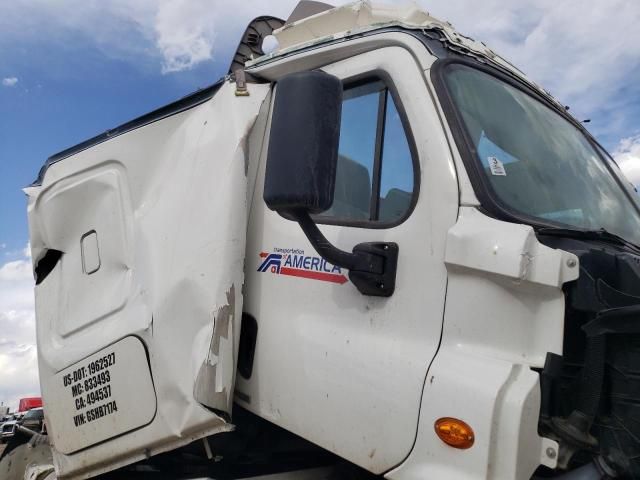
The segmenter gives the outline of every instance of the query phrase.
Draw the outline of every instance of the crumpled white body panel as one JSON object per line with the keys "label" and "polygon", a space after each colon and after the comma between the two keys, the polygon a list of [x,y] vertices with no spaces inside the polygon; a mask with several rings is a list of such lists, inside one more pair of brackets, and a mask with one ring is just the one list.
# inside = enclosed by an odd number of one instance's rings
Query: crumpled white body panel
{"label": "crumpled white body panel", "polygon": [[[185,444],[206,435],[229,430],[233,427],[213,412],[231,412],[241,311],[247,211],[246,188],[247,138],[270,87],[252,84],[249,97],[235,97],[235,86],[227,82],[205,103],[97,145],[50,166],[41,187],[29,187],[29,217],[34,263],[50,248],[64,252],[59,264],[36,289],[36,300],[40,378],[58,477],[82,479]],[[125,402],[127,383],[135,382],[138,402]],[[116,410],[104,404],[120,400],[123,407]],[[84,431],[72,442],[64,441],[75,432]]]}

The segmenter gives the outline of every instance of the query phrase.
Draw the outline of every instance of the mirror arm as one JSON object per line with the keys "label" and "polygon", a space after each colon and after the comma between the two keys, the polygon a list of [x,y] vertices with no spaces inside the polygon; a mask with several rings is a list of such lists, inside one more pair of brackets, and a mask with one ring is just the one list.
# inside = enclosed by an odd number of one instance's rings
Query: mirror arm
{"label": "mirror arm", "polygon": [[321,257],[331,264],[349,270],[349,278],[362,294],[376,296],[390,296],[394,293],[398,253],[399,249],[397,244],[393,243],[374,242],[362,243],[355,246],[352,253],[341,250],[330,243],[319,229],[307,211],[299,210],[290,212],[302,229],[305,235]]}
{"label": "mirror arm", "polygon": [[297,211],[292,214],[299,224],[309,241],[320,255],[320,256],[333,265],[350,270],[355,268],[356,260],[352,254],[339,249],[331,244],[322,233],[306,211]]}

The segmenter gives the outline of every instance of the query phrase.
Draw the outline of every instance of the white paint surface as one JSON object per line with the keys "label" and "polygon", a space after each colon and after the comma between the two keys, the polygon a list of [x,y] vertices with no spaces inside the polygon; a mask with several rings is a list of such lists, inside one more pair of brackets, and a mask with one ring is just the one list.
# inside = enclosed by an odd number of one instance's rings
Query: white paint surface
{"label": "white paint surface", "polygon": [[156,398],[148,365],[144,346],[140,340],[134,337],[127,337],[122,340],[57,373],[50,384],[48,405],[54,405],[52,409],[47,408],[47,430],[56,447],[61,453],[68,454],[147,424],[152,420],[156,412]]}
{"label": "white paint surface", "polygon": [[[48,417],[57,419],[54,458],[60,478],[71,479],[100,473],[185,444],[209,434],[233,428],[196,399],[198,371],[214,359],[218,394],[214,407],[229,413],[233,388],[242,297],[246,225],[246,158],[247,138],[270,86],[251,84],[249,97],[235,97],[235,85],[226,82],[212,99],[192,109],[132,131],[69,157],[48,168],[42,187],[28,189],[32,254],[36,263],[48,248],[64,252],[59,264],[36,289],[36,303],[40,380]],[[118,411],[116,425],[66,439],[69,404],[59,386],[60,372],[130,335],[140,338],[149,355],[143,360],[131,349],[122,351],[128,375],[140,385],[128,391],[133,403]],[[101,267],[89,276],[83,271],[81,238],[93,230],[97,235]],[[216,317],[225,304],[233,312],[219,356],[211,355]],[[147,384],[150,371],[157,400],[157,410]],[[228,294],[233,286],[236,291],[230,306]],[[78,447],[89,447],[72,454]]]}

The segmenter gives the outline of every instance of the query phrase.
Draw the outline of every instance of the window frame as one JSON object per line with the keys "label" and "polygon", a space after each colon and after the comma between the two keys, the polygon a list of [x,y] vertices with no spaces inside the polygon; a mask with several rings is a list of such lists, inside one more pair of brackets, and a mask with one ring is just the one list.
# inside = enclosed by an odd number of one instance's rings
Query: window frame
{"label": "window frame", "polygon": [[375,215],[379,215],[380,203],[379,199],[384,151],[384,138],[386,119],[386,109],[390,94],[399,116],[408,146],[411,158],[413,181],[411,202],[405,213],[397,219],[392,221],[346,219],[319,214],[311,216],[317,224],[373,229],[386,229],[395,227],[405,222],[412,214],[418,201],[420,190],[420,164],[413,132],[405,110],[397,90],[389,74],[381,69],[368,72],[362,73],[341,79],[343,84],[343,92],[352,88],[356,88],[369,83],[381,83],[386,91],[387,95],[380,95],[378,106],[378,113],[375,144],[371,199],[370,200],[370,213],[375,210]]}
{"label": "window frame", "polygon": [[535,228],[569,228],[579,230],[586,230],[576,226],[569,226],[564,223],[547,220],[521,212],[500,199],[482,168],[478,155],[461,113],[450,92],[446,82],[446,76],[449,69],[461,65],[468,68],[477,70],[498,79],[543,104],[562,117],[579,130],[594,149],[598,157],[628,198],[631,204],[640,212],[637,204],[624,186],[623,181],[603,156],[601,150],[605,151],[585,128],[585,127],[565,111],[520,79],[509,73],[480,62],[460,57],[451,57],[437,60],[431,70],[431,79],[445,117],[475,193],[485,213],[496,218],[515,223],[530,225]]}

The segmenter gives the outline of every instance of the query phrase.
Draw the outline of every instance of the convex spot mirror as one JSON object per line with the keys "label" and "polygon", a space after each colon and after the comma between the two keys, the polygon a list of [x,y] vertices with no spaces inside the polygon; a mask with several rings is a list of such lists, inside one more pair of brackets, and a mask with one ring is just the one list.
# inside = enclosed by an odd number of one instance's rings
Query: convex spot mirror
{"label": "convex spot mirror", "polygon": [[341,81],[336,77],[320,71],[308,71],[288,75],[278,81],[273,112],[265,176],[264,199],[269,209],[281,212],[304,211],[310,214],[320,213],[330,208],[333,202],[339,142],[343,87]]}

